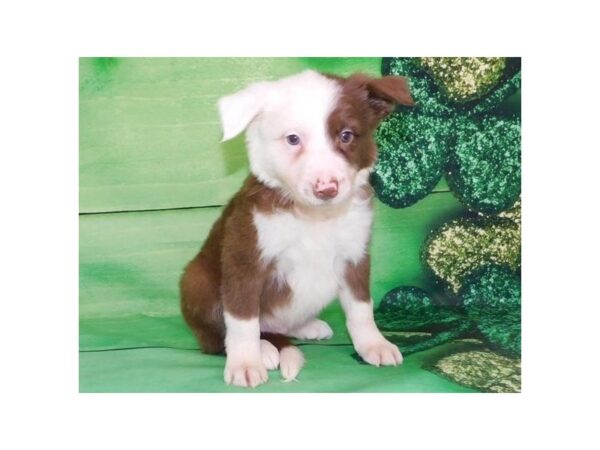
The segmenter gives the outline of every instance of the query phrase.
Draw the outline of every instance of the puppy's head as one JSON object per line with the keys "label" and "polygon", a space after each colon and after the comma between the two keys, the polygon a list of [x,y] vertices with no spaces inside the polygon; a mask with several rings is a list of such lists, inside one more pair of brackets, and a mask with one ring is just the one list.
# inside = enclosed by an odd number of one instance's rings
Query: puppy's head
{"label": "puppy's head", "polygon": [[219,108],[223,129],[223,141],[230,139],[245,130],[251,168],[254,175],[268,186],[280,188],[295,201],[305,206],[322,206],[338,204],[347,200],[362,186],[368,182],[368,176],[375,162],[377,149],[372,135],[380,121],[393,110],[397,104],[410,105],[414,104],[406,81],[403,77],[389,76],[375,79],[358,73],[347,78],[323,75],[313,71],[306,71],[277,81],[256,83],[237,93],[220,99]]}

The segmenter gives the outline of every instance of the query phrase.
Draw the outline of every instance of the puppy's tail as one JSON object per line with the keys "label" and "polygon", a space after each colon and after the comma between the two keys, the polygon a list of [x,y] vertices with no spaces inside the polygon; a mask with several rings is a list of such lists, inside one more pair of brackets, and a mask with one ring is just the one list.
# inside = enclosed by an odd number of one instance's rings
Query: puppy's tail
{"label": "puppy's tail", "polygon": [[290,339],[283,335],[271,333],[262,333],[260,338],[267,340],[276,347],[279,352],[279,362],[280,372],[284,381],[287,382],[295,380],[303,366],[305,361],[304,356],[297,346],[294,346]]}

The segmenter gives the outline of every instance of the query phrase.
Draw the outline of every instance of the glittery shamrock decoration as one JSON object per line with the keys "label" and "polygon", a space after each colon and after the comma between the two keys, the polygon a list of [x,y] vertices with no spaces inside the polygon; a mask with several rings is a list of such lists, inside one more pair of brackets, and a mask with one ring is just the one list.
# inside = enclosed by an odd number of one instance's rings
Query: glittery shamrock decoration
{"label": "glittery shamrock decoration", "polygon": [[481,215],[474,218],[461,218],[442,225],[440,228],[431,233],[424,246],[423,253],[424,262],[437,278],[446,285],[455,294],[459,291],[463,279],[472,272],[490,263],[506,265],[515,271],[520,265],[521,248],[520,231],[520,203],[517,203],[512,209],[497,217],[493,217]]}
{"label": "glittery shamrock decoration", "polygon": [[[441,139],[437,139],[436,135],[419,133],[420,121],[418,116],[412,115],[401,116],[397,114],[393,114],[379,126],[376,136],[379,149],[379,158],[376,170],[372,176],[371,181],[380,199],[389,205],[398,208],[409,206],[425,196],[436,186],[443,174],[445,159],[445,148]],[[444,119],[440,118],[433,119],[438,130],[444,130],[448,133]],[[402,153],[394,150],[400,147],[404,148]]]}
{"label": "glittery shamrock decoration", "polygon": [[437,58],[425,57],[420,59],[421,66],[429,72],[437,86],[442,90],[448,99],[461,103],[479,98],[488,93],[500,80],[506,67],[506,58],[464,57],[441,57]]}
{"label": "glittery shamrock decoration", "polygon": [[412,331],[422,331],[443,330],[451,328],[461,321],[463,317],[456,309],[454,305],[446,306],[435,303],[429,294],[420,288],[407,286],[392,289],[384,296],[377,309],[378,319],[385,323],[385,330],[403,330],[408,328]]}
{"label": "glittery shamrock decoration", "polygon": [[417,106],[408,108],[404,107],[400,110],[423,114],[430,116],[447,117],[451,118],[456,115],[476,116],[493,111],[504,101],[518,90],[521,82],[520,63],[520,58],[506,58],[505,68],[497,83],[484,95],[480,95],[476,99],[469,102],[458,104],[448,98],[444,90],[440,89],[436,83],[422,63],[422,58],[391,57],[382,59],[382,75],[399,75],[407,77],[410,83],[411,94]]}
{"label": "glittery shamrock decoration", "polygon": [[[511,208],[498,214],[498,217],[506,218],[512,221],[520,227],[521,225],[521,200],[518,200]],[[481,216],[485,216],[485,214],[480,214]]]}
{"label": "glittery shamrock decoration", "polygon": [[398,287],[386,294],[375,312],[375,317],[379,327],[383,332],[412,331],[423,331],[432,333],[431,337],[416,343],[400,348],[405,355],[427,349],[459,338],[476,337],[484,341],[492,349],[512,357],[520,355],[520,275],[507,267],[496,265],[488,265],[468,276],[457,297],[458,302],[454,305],[445,305],[435,302],[429,294],[420,289],[412,287]]}
{"label": "glittery shamrock decoration", "polygon": [[457,383],[483,392],[506,393],[521,392],[521,368],[520,359],[506,357],[484,349],[475,349],[457,352],[439,359],[430,369],[443,376],[449,378]]}
{"label": "glittery shamrock decoration", "polygon": [[385,295],[375,312],[375,318],[379,328],[382,332],[415,331],[435,333],[432,337],[401,348],[403,354],[407,355],[433,347],[458,338],[466,333],[471,327],[465,320],[465,313],[454,305],[441,305],[435,302],[429,294],[420,288],[408,286],[402,286],[392,290]]}
{"label": "glittery shamrock decoration", "polygon": [[408,77],[416,107],[401,108],[383,121],[376,136],[379,147],[379,158],[372,176],[372,183],[380,199],[391,207],[406,207],[427,196],[445,172],[450,187],[458,198],[471,209],[492,214],[502,211],[514,204],[520,193],[520,118],[515,115],[507,116],[498,113],[497,107],[520,88],[520,60],[515,58],[383,58],[382,74],[402,75]]}
{"label": "glittery shamrock decoration", "polygon": [[521,287],[520,278],[511,269],[500,266],[487,266],[467,277],[459,294],[460,300],[467,313],[468,319],[475,324],[492,349],[512,355],[520,355],[521,347]]}

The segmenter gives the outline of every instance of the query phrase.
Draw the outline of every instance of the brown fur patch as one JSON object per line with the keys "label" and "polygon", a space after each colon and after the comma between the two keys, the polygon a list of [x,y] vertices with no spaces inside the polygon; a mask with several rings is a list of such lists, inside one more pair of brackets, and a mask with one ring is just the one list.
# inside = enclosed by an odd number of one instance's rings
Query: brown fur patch
{"label": "brown fur patch", "polygon": [[279,350],[285,347],[291,346],[293,345],[291,341],[288,337],[279,334],[269,333],[261,333],[261,339],[265,339],[275,346]]}
{"label": "brown fur patch", "polygon": [[[401,77],[391,76],[380,78],[372,78],[362,74],[355,74],[348,78],[342,78],[331,74],[326,76],[337,81],[342,87],[341,95],[336,106],[328,119],[328,131],[338,151],[345,156],[352,165],[358,170],[372,166],[376,162],[377,150],[373,134],[379,123],[383,118],[394,110],[396,104],[413,105],[406,80]],[[345,130],[351,130],[355,137],[348,143],[341,142],[341,133]]]}
{"label": "brown fur patch", "polygon": [[370,291],[370,257],[367,253],[359,262],[355,264],[351,262],[347,263],[345,271],[345,279],[354,296],[357,300],[369,302],[371,298]]}
{"label": "brown fur patch", "polygon": [[396,105],[413,106],[414,104],[406,78],[397,76],[383,76],[385,77],[367,79],[366,86],[369,93],[368,99],[371,106],[380,117],[385,117],[394,110]]}
{"label": "brown fur patch", "polygon": [[261,183],[253,176],[249,176],[241,189],[232,199],[214,225],[200,252],[187,266],[180,282],[181,308],[184,318],[197,337],[204,351],[208,353],[217,353],[222,351],[224,346],[225,326],[223,316],[223,310],[241,319],[257,317],[261,311],[270,311],[278,305],[289,301],[290,294],[288,285],[278,286],[273,283],[273,267],[262,264],[257,244],[256,230],[253,223],[253,211],[258,210],[264,213],[270,213],[291,208],[293,204],[278,191]]}

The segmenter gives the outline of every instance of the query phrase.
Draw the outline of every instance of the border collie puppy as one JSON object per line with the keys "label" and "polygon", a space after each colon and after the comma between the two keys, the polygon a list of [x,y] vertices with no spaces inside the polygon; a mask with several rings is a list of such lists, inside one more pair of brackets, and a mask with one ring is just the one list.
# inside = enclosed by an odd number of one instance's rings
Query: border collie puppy
{"label": "border collie puppy", "polygon": [[214,225],[200,252],[187,266],[180,283],[182,314],[206,353],[226,352],[225,383],[254,387],[268,380],[267,370],[279,369],[284,380],[293,380],[304,364],[303,353],[287,338],[310,339],[328,339],[334,334],[328,324],[316,317],[337,296],[345,313],[348,331],[357,352],[366,362],[375,366],[400,364],[403,360],[399,349],[383,337],[375,324],[369,286],[370,263],[368,250],[373,219],[372,194],[369,178],[378,154],[373,134],[381,119],[393,111],[396,105],[413,105],[406,79],[394,76],[372,78],[359,73],[346,78],[307,71],[277,81],[259,82],[220,100],[218,105],[223,129],[223,142],[245,131],[251,173]]}

